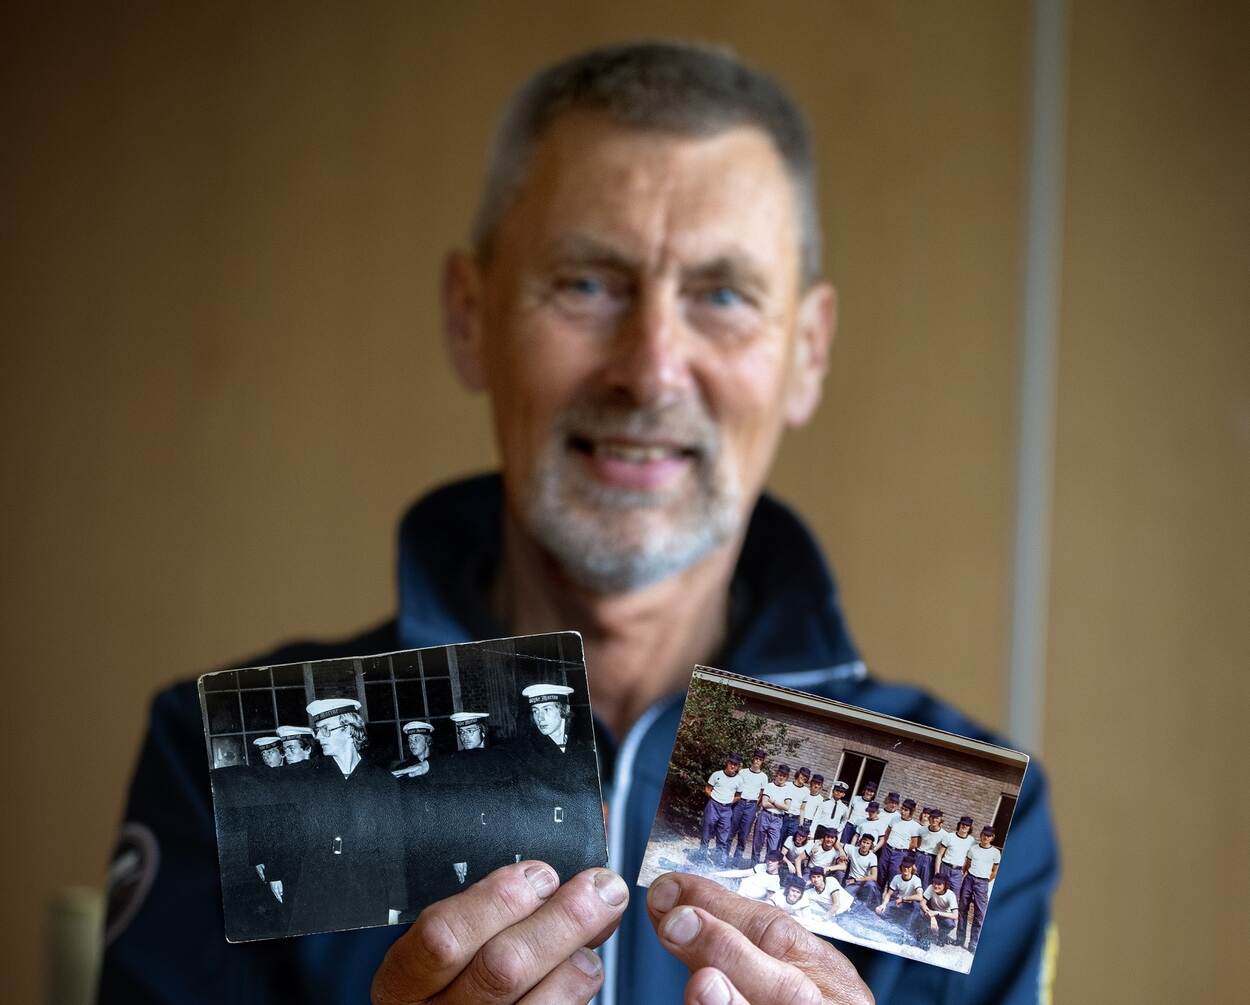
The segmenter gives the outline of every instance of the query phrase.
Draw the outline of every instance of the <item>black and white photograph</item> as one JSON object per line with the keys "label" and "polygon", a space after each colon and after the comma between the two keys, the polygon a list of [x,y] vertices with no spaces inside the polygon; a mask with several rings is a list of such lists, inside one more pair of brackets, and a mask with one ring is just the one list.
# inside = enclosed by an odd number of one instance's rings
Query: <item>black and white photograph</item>
{"label": "black and white photograph", "polygon": [[227,939],[235,942],[410,922],[421,910],[499,868],[524,859],[539,859],[553,865],[562,881],[587,868],[606,864],[607,854],[589,694],[580,635],[566,632],[412,650],[367,657],[229,670],[201,676],[199,685],[216,818]]}
{"label": "black and white photograph", "polygon": [[676,871],[707,877],[747,898],[773,904],[816,933],[967,974],[973,963],[1028,759],[1025,754],[823,698],[700,666],[693,675],[638,884],[647,887],[663,873]]}

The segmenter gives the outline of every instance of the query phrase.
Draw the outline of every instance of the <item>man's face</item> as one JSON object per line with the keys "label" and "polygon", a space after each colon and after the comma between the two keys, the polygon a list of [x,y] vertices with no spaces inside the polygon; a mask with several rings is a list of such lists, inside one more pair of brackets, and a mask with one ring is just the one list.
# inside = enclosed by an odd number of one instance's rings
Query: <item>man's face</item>
{"label": "man's face", "polygon": [[429,738],[428,734],[422,731],[413,731],[407,734],[407,743],[410,754],[418,759],[424,760],[428,757],[429,749]]}
{"label": "man's face", "polygon": [[905,881],[911,879],[914,867],[907,865],[902,865],[900,871],[902,876]]}
{"label": "man's face", "polygon": [[823,782],[819,783],[813,780],[810,784],[810,793],[814,795],[820,794],[823,790]]}
{"label": "man's face", "polygon": [[929,822],[929,829],[934,832],[940,831],[942,829],[943,819],[941,816],[931,816]]}
{"label": "man's face", "polygon": [[836,842],[836,835],[828,833],[822,837],[821,841],[822,849],[826,851],[832,850],[835,846]]}
{"label": "man's face", "polygon": [[780,867],[780,860],[770,859],[766,863],[766,870],[768,874],[775,875],[779,873]]}
{"label": "man's face", "polygon": [[904,806],[899,811],[902,820],[910,820],[913,812],[912,808]]}
{"label": "man's face", "polygon": [[809,835],[797,832],[794,834],[794,842],[796,847],[802,847],[809,841]]}
{"label": "man's face", "polygon": [[874,800],[876,791],[875,788],[865,787],[863,791],[862,798],[869,801]]}
{"label": "man's face", "polygon": [[969,834],[971,827],[967,824],[960,823],[957,827],[957,836],[961,837],[965,837]]}
{"label": "man's face", "polygon": [[825,877],[821,874],[815,873],[810,876],[810,882],[814,890],[818,893],[823,893],[825,886]]}
{"label": "man's face", "polygon": [[919,822],[924,826],[928,826],[930,822],[930,813],[922,811]]}
{"label": "man's face", "polygon": [[447,329],[456,367],[469,386],[490,391],[509,514],[579,582],[604,593],[642,587],[686,568],[736,536],[763,484],[784,427],[806,423],[818,400],[834,313],[833,290],[822,284],[800,294],[799,222],[792,184],[771,141],[757,128],[738,128],[697,140],[619,126],[602,116],[574,113],[554,122],[532,153],[525,181],[497,228],[487,263],[453,259],[448,271]]}
{"label": "man's face", "polygon": [[871,851],[873,844],[872,838],[862,838],[859,844],[859,851],[861,855],[866,855]]}
{"label": "man's face", "polygon": [[458,733],[462,749],[476,749],[484,746],[484,731],[481,725],[477,723],[469,723],[459,727]]}
{"label": "man's face", "polygon": [[730,777],[736,776],[740,769],[740,762],[727,761],[724,767],[724,773]]}
{"label": "man's face", "polygon": [[875,808],[867,810],[866,815],[869,820],[874,820],[878,819],[879,815],[879,808]]}
{"label": "man's face", "polygon": [[788,777],[786,773],[778,771],[774,776],[774,784],[779,785],[783,785]]}
{"label": "man's face", "polygon": [[803,891],[797,886],[791,885],[786,888],[785,897],[787,903],[793,905],[798,903],[802,896]]}
{"label": "man's face", "polygon": [[800,774],[795,777],[793,784],[797,787],[802,788],[806,788],[808,784],[808,776]]}
{"label": "man's face", "polygon": [[886,800],[885,804],[885,808],[887,812],[894,812],[898,811],[898,802],[891,800]]}
{"label": "man's face", "polygon": [[262,751],[262,758],[266,766],[271,767],[277,767],[284,764],[283,752],[279,746],[275,745],[267,748]]}
{"label": "man's face", "polygon": [[932,882],[932,885],[935,893],[940,896],[945,893],[947,886],[945,879],[935,876]]}
{"label": "man's face", "polygon": [[981,834],[979,837],[979,843],[981,848],[990,848],[993,839],[991,835]]}
{"label": "man's face", "polygon": [[762,770],[763,764],[763,759],[753,757],[751,761],[751,771],[758,773]]}
{"label": "man's face", "polygon": [[531,713],[533,721],[540,733],[547,737],[557,732],[563,721],[561,713],[560,703],[553,701],[540,702],[531,706]]}
{"label": "man's face", "polygon": [[282,745],[282,749],[284,757],[287,763],[297,763],[308,759],[310,752],[307,746],[298,739],[294,738],[284,739]]}

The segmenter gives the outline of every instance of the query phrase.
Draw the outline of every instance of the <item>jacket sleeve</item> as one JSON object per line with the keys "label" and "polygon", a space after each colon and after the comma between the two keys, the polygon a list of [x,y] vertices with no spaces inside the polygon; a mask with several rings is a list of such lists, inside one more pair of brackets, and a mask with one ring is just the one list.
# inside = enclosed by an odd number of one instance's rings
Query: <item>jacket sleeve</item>
{"label": "jacket sleeve", "polygon": [[[149,728],[130,790],[122,833],[139,837],[144,853],[138,881],[110,889],[109,921],[98,1002],[152,1003],[245,1001],[262,1003],[274,1000],[275,949],[264,944],[230,945],[225,939],[212,798],[198,701],[193,682],[160,692],[153,703]],[[118,869],[119,858],[110,871],[111,882]],[[136,868],[133,850],[130,854],[131,872]]]}

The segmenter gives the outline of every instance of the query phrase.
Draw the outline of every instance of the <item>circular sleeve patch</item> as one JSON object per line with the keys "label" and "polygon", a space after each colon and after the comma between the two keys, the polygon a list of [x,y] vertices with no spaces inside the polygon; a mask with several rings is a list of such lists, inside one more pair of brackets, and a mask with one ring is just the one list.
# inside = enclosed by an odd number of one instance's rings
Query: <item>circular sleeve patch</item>
{"label": "circular sleeve patch", "polygon": [[144,903],[154,881],[159,864],[159,848],[154,834],[146,825],[128,821],[123,825],[110,862],[107,880],[107,908],[105,930],[105,946],[111,945],[127,928]]}

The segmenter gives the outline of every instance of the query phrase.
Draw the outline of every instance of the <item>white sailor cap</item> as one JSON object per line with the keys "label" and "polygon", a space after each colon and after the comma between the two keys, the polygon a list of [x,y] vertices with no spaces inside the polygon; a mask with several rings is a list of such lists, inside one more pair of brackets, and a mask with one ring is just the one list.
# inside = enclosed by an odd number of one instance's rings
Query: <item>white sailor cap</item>
{"label": "white sailor cap", "polygon": [[433,733],[433,727],[429,722],[413,720],[407,723],[402,728],[403,733],[408,734],[420,731],[420,732]]}
{"label": "white sailor cap", "polygon": [[483,712],[457,712],[449,716],[459,729],[469,725],[480,724],[478,720],[483,720],[489,717],[489,713]]}
{"label": "white sailor cap", "polygon": [[540,683],[531,685],[523,689],[521,693],[528,701],[531,706],[540,703],[558,701],[569,702],[568,696],[572,694],[574,689],[567,686],[550,683]]}
{"label": "white sailor cap", "polygon": [[350,698],[330,698],[316,700],[307,705],[307,713],[314,725],[321,720],[337,715],[358,711],[361,706],[360,702]]}
{"label": "white sailor cap", "polygon": [[309,727],[281,725],[277,727],[276,731],[279,737],[283,739],[293,738],[303,736],[312,736],[313,732]]}
{"label": "white sailor cap", "polygon": [[263,736],[251,741],[262,751],[278,745],[282,742],[278,736]]}

